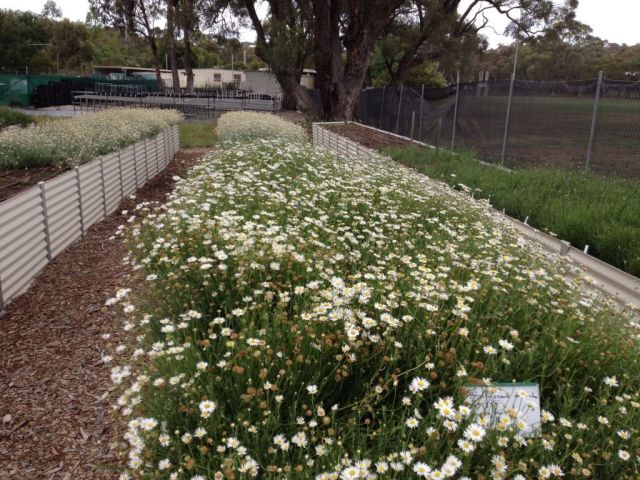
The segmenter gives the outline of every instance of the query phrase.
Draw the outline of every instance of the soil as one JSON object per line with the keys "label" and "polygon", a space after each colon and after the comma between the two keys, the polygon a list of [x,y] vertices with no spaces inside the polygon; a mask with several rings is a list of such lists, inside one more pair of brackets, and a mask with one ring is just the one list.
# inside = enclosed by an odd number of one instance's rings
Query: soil
{"label": "soil", "polygon": [[364,146],[374,150],[379,151],[387,147],[406,147],[412,145],[410,141],[402,139],[398,137],[360,125],[351,123],[346,123],[342,124],[335,124],[323,125],[323,127],[340,134],[350,139],[359,143]]}
{"label": "soil", "polygon": [[48,167],[41,167],[25,169],[13,169],[0,171],[0,201],[7,199],[27,189],[41,181],[44,181],[68,171],[68,168],[63,168],[50,166]]}
{"label": "soil", "polygon": [[[122,241],[111,237],[124,218],[120,211],[132,208],[141,201],[163,201],[172,188],[174,175],[183,175],[208,149],[191,149],[178,152],[167,168],[138,191],[135,198],[124,200],[117,211],[92,227],[84,238],[77,241],[44,269],[27,292],[8,304],[5,316],[0,319],[0,471],[0,479],[23,480],[41,479],[56,480],[109,480],[117,478],[116,470],[121,461],[115,442],[119,435],[120,425],[111,417],[110,366],[101,361],[109,343],[115,345],[124,340],[122,321],[114,309],[105,307],[105,300],[126,284],[129,271],[121,262],[126,252]],[[109,340],[102,339],[105,334],[111,335]]]}

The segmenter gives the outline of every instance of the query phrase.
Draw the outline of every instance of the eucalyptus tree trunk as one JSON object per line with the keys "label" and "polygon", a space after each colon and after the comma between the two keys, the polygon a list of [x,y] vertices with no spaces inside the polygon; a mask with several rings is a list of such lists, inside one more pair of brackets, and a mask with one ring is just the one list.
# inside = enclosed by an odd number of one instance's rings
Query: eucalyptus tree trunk
{"label": "eucalyptus tree trunk", "polygon": [[176,25],[175,24],[176,0],[167,0],[167,29],[168,53],[170,66],[172,73],[173,93],[180,93],[180,80],[177,68],[176,47],[175,29]]}
{"label": "eucalyptus tree trunk", "polygon": [[194,82],[193,63],[191,39],[191,34],[194,30],[194,25],[195,21],[193,0],[183,0],[182,19],[182,24],[184,35],[184,47],[185,45],[184,58],[187,81],[187,89],[188,93],[193,93],[194,89]]}

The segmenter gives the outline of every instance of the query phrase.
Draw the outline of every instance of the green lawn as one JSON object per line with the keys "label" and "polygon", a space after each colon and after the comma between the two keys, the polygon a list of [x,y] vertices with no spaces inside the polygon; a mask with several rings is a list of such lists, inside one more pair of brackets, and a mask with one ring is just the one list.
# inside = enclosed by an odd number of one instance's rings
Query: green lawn
{"label": "green lawn", "polygon": [[215,145],[217,141],[216,124],[214,121],[208,121],[206,122],[182,122],[179,126],[179,132],[180,144],[181,148],[211,147]]}
{"label": "green lawn", "polygon": [[[560,111],[570,113],[586,113],[589,117],[592,113],[593,109],[594,100],[593,96],[574,97],[562,96],[519,96],[516,94],[513,98],[513,106],[517,108],[534,109],[540,109],[550,111]],[[603,98],[599,102],[599,110],[609,112],[640,114],[640,101],[627,99]],[[482,105],[486,108],[494,108],[500,110],[506,109],[507,101],[507,96],[481,96],[465,95],[462,97],[466,103]]]}
{"label": "green lawn", "polygon": [[475,197],[488,198],[495,207],[518,219],[529,217],[529,224],[551,232],[580,249],[589,244],[589,253],[636,276],[640,275],[640,183],[611,177],[607,178],[587,173],[547,168],[533,168],[510,171],[479,163],[469,155],[453,155],[445,150],[437,153],[429,149],[413,148],[403,150],[395,149],[388,152],[394,159],[431,177],[445,182],[457,188],[463,184],[474,190]]}

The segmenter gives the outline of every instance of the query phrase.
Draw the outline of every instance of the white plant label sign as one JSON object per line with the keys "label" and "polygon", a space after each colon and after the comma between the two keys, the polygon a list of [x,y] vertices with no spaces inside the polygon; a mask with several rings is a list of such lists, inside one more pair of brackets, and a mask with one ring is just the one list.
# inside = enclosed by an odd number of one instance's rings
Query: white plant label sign
{"label": "white plant label sign", "polygon": [[523,420],[527,426],[521,433],[526,437],[535,437],[540,435],[541,427],[540,398],[539,385],[532,383],[498,383],[490,385],[467,385],[468,392],[465,403],[467,403],[477,416],[485,415],[489,417],[491,427],[495,427],[499,423],[501,416],[516,412],[519,419]]}

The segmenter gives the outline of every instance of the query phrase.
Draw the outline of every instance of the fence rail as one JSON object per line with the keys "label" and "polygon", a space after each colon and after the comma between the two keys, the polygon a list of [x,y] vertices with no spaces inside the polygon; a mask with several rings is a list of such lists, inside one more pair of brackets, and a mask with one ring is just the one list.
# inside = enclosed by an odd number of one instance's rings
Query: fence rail
{"label": "fence rail", "polygon": [[72,243],[87,232],[90,227],[114,211],[121,201],[164,169],[173,157],[179,146],[177,125],[166,129],[154,137],[140,141],[119,151],[105,155],[54,178],[43,182],[11,198],[0,203],[0,313],[7,303],[26,290],[37,275],[43,268]]}
{"label": "fence rail", "polygon": [[149,109],[153,108],[174,109],[186,115],[217,117],[221,112],[237,110],[270,111],[278,111],[281,107],[281,96],[262,93],[258,92],[220,91],[211,96],[185,96],[180,94],[172,95],[139,95],[111,94],[92,92],[73,92],[73,106],[82,110],[98,110],[113,107],[137,107]]}

